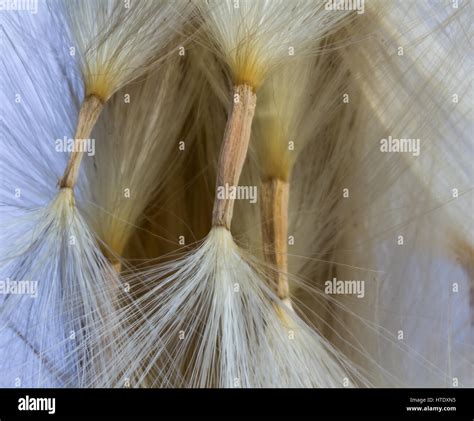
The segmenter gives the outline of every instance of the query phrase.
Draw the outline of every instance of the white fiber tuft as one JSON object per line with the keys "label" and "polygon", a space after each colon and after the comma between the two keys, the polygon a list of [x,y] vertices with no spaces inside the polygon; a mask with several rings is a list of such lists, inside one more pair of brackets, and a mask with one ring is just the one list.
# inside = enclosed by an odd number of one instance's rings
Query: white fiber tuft
{"label": "white fiber tuft", "polygon": [[212,36],[224,59],[228,64],[237,84],[246,83],[255,88],[261,84],[270,70],[280,63],[290,60],[295,56],[307,55],[314,52],[314,47],[321,38],[335,31],[349,19],[353,12],[341,10],[326,10],[324,1],[300,0],[289,1],[283,0],[241,0],[237,1],[229,0],[220,1],[214,0],[206,0],[197,4],[202,13],[205,26]]}
{"label": "white fiber tuft", "polygon": [[96,95],[105,102],[112,94],[125,85],[143,74],[159,59],[176,47],[174,39],[178,33],[183,32],[183,25],[191,16],[193,7],[190,1],[136,0],[128,3],[121,0],[96,0],[92,1],[72,0],[62,0],[58,3],[52,3],[52,7],[59,9],[58,19],[66,18],[72,32],[70,37],[73,41],[82,71],[87,95]]}
{"label": "white fiber tuft", "polygon": [[[108,372],[114,371],[118,374],[112,386],[120,385],[129,378],[131,387],[149,386],[206,387],[342,387],[346,378],[354,385],[359,376],[322,337],[286,308],[266,284],[256,266],[234,242],[229,231],[222,227],[212,228],[208,236],[196,250],[179,259],[133,275],[131,292],[141,298],[132,302],[121,314],[126,320],[135,320],[137,314],[142,314],[143,322],[134,321],[123,338],[116,338],[121,348]],[[116,324],[123,324],[120,316]]]}

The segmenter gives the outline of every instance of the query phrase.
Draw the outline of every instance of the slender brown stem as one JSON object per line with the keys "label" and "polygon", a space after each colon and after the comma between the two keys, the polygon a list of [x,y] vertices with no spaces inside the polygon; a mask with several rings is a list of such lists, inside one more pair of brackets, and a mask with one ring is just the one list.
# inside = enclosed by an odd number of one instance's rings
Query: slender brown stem
{"label": "slender brown stem", "polygon": [[288,222],[289,182],[276,178],[272,178],[261,182],[261,202],[262,236],[265,260],[272,268],[272,279],[278,297],[291,306],[289,299],[288,269],[287,250]]}
{"label": "slender brown stem", "polygon": [[59,188],[73,188],[76,182],[78,175],[82,158],[84,153],[81,144],[87,139],[88,139],[103,107],[103,103],[98,97],[91,95],[85,99],[80,109],[74,141],[74,147],[69,159],[66,169],[59,183]]}
{"label": "slender brown stem", "polygon": [[247,153],[250,138],[252,121],[254,116],[256,104],[256,95],[250,86],[243,84],[234,87],[234,100],[233,107],[227,122],[219,159],[216,187],[216,195],[214,204],[212,226],[223,226],[230,230],[234,204],[234,200],[226,197],[220,197],[218,193],[219,188],[225,188],[226,185],[230,187],[236,187],[240,177]]}
{"label": "slender brown stem", "polygon": [[[103,103],[101,99],[95,95],[91,95],[86,97],[81,107],[78,118],[74,142],[74,146],[69,159],[67,166],[63,175],[59,182],[59,186],[61,189],[66,188],[73,189],[77,180],[84,151],[84,148],[81,146],[83,142],[87,141],[100,114],[103,107]],[[121,264],[114,258],[108,258],[115,270],[120,274]]]}

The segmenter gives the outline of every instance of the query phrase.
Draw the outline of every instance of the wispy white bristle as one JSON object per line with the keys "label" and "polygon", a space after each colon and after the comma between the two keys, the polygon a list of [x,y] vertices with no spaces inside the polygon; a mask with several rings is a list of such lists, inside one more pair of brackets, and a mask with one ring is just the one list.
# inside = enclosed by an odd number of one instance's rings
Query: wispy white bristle
{"label": "wispy white bristle", "polygon": [[[421,2],[414,8],[402,2],[394,2],[381,14],[370,14],[359,23],[368,27],[376,21],[379,36],[344,52],[347,61],[353,66],[363,97],[359,112],[360,127],[352,132],[358,146],[353,156],[354,166],[347,170],[345,185],[350,191],[350,199],[346,204],[347,220],[343,226],[344,238],[340,244],[336,260],[346,264],[338,266],[337,275],[341,279],[365,279],[366,295],[363,300],[340,298],[356,314],[378,326],[375,330],[353,317],[346,317],[344,322],[356,341],[363,341],[374,358],[368,365],[377,364],[396,374],[400,385],[449,387],[472,385],[473,359],[472,303],[468,298],[472,285],[472,271],[471,266],[473,243],[465,234],[472,228],[472,167],[468,162],[472,154],[467,109],[468,98],[462,93],[469,83],[465,75],[467,13],[448,4]],[[404,148],[388,150],[382,145],[390,139],[406,139]],[[392,382],[381,374],[377,383],[384,386]],[[397,339],[387,341],[386,333]]]}
{"label": "wispy white bristle", "polygon": [[[85,383],[90,376],[94,376],[92,366],[99,368],[102,359],[94,357],[95,348],[107,349],[107,337],[101,344],[96,341],[95,330],[103,331],[103,322],[114,310],[112,299],[119,284],[114,271],[103,256],[83,220],[74,208],[72,190],[63,188],[49,207],[28,212],[20,218],[16,218],[5,234],[10,237],[12,252],[2,256],[2,275],[7,277],[11,285],[27,285],[35,291],[31,294],[8,294],[2,301],[0,317],[2,337],[5,331],[14,332],[18,337],[2,343],[2,353],[7,356],[15,347],[19,350],[13,365],[8,358],[2,360],[9,366],[3,368],[5,385],[14,385],[16,377],[22,379],[23,385],[32,387],[59,386],[77,387]],[[23,347],[18,346],[18,340],[23,341]]]}
{"label": "wispy white bristle", "polygon": [[[82,70],[87,95],[96,95],[105,102],[115,92],[126,84],[144,74],[151,66],[173,48],[172,42],[177,33],[183,32],[183,25],[191,16],[193,9],[192,3],[187,1],[172,2],[164,0],[138,0],[130,2],[124,2],[120,0],[99,0],[93,1],[69,0],[61,1],[53,6],[63,11],[72,32],[70,36]],[[61,13],[57,18],[62,18]]]}
{"label": "wispy white bristle", "polygon": [[296,56],[307,55],[313,52],[315,43],[322,37],[335,31],[351,16],[352,12],[345,10],[326,10],[324,1],[298,0],[289,2],[284,0],[240,0],[236,2],[231,0],[217,1],[211,0],[196,3],[202,12],[205,27],[208,29],[237,82],[245,83],[257,88],[263,81],[267,75],[275,66]]}
{"label": "wispy white bristle", "polygon": [[[469,28],[471,5],[468,1],[370,0],[361,14],[344,6],[360,2],[313,0],[48,0],[38,3],[38,14],[4,9],[0,14],[0,105],[0,379],[1,387],[472,387],[474,376],[474,322],[473,159]],[[237,85],[257,109],[252,126],[250,149],[239,184],[250,188],[269,178],[290,183],[287,242],[288,272],[289,293],[281,301],[275,293],[272,262],[263,263],[259,188],[255,202],[236,197],[231,233],[213,220],[212,212],[219,151],[233,105],[232,85]],[[95,149],[83,162],[74,190],[57,186],[67,164],[82,100],[91,94],[104,110],[92,135]],[[388,139],[408,139],[395,150],[387,150]],[[30,2],[7,2],[7,8],[23,6]]]}
{"label": "wispy white bristle", "polygon": [[[179,143],[182,139],[181,134],[193,104],[196,78],[187,77],[187,66],[179,59],[170,58],[156,73],[126,87],[118,93],[105,108],[102,117],[92,135],[95,140],[96,150],[94,156],[86,160],[85,171],[87,178],[95,182],[79,187],[84,191],[83,198],[89,202],[84,208],[97,234],[120,257],[133,231],[139,223],[146,206],[175,171],[174,162],[180,158]],[[186,146],[190,147],[189,141]]]}
{"label": "wispy white bristle", "polygon": [[[229,231],[221,227],[212,229],[208,237],[195,251],[177,260],[145,271],[137,278],[133,276],[131,292],[140,296],[123,311],[122,317],[133,320],[137,314],[142,314],[143,321],[133,321],[123,338],[117,338],[120,348],[117,358],[107,371],[118,373],[113,386],[120,386],[128,378],[131,387],[148,386],[204,387],[342,387],[345,380],[358,378],[350,364],[338,359],[338,353],[328,345],[323,338],[313,331],[281,302],[266,284],[255,264],[234,242]],[[117,324],[124,324],[119,315]],[[103,379],[97,378],[100,386]]]}
{"label": "wispy white bristle", "polygon": [[327,55],[316,58],[296,59],[286,65],[279,71],[272,75],[259,91],[257,109],[253,129],[253,136],[251,147],[257,154],[257,162],[263,179],[277,177],[283,180],[288,180],[294,163],[306,144],[311,141],[318,142],[318,137],[324,136],[321,130],[333,117],[335,113],[341,106],[341,97],[345,90],[345,82],[348,77],[348,68],[333,60]]}
{"label": "wispy white bristle", "polygon": [[[75,206],[73,194],[70,189],[57,190],[57,182],[67,162],[68,152],[56,146],[63,136],[70,137],[73,132],[77,109],[74,86],[74,72],[64,71],[65,62],[54,54],[54,49],[63,47],[60,38],[50,37],[51,50],[42,50],[17,48],[13,40],[18,39],[17,27],[8,25],[9,36],[4,45],[9,56],[2,56],[1,65],[9,79],[2,78],[1,100],[8,111],[6,115],[7,136],[0,136],[1,147],[5,152],[0,159],[1,181],[0,277],[2,284],[0,311],[1,386],[8,387],[80,386],[92,375],[94,368],[100,367],[102,357],[94,359],[94,350],[98,347],[105,349],[105,344],[96,342],[95,328],[102,330],[103,323],[113,311],[113,291],[118,285],[117,276],[101,253],[93,235]],[[47,19],[31,29],[44,30]],[[33,31],[26,36],[35,36]]]}

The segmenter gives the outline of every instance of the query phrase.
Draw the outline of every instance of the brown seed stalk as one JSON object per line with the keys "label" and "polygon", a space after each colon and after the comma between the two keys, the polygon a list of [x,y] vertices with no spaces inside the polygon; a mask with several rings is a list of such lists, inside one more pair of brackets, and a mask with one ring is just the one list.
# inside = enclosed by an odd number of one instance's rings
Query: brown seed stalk
{"label": "brown seed stalk", "polygon": [[212,226],[223,226],[230,230],[234,204],[234,199],[226,198],[219,198],[218,189],[226,186],[233,187],[237,187],[247,153],[250,138],[252,121],[255,113],[256,101],[256,94],[250,86],[243,84],[234,87],[234,98],[233,107],[228,119],[225,131],[218,164],[218,171],[216,185],[216,193],[213,211]]}
{"label": "brown seed stalk", "polygon": [[289,182],[276,178],[263,180],[261,184],[261,204],[262,236],[265,260],[272,268],[271,276],[275,290],[279,298],[286,301],[290,306],[289,297],[287,247],[288,223]]}
{"label": "brown seed stalk", "polygon": [[65,172],[59,182],[59,188],[73,188],[77,180],[78,175],[82,158],[84,153],[81,147],[81,143],[88,139],[97,120],[103,107],[103,102],[96,96],[92,95],[85,98],[80,110],[78,119],[74,141],[74,147],[69,159]]}

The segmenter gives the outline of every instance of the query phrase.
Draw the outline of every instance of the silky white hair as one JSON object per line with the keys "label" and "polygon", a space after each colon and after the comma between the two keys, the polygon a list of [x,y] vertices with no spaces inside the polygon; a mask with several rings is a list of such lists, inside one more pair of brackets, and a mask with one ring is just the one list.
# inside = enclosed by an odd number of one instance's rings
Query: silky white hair
{"label": "silky white hair", "polygon": [[73,45],[76,50],[85,85],[85,96],[95,94],[105,102],[119,89],[142,75],[174,48],[178,47],[174,42],[176,35],[184,32],[183,26],[190,17],[193,11],[192,3],[188,1],[136,0],[128,3],[120,0],[96,0],[92,1],[70,0],[62,0],[50,4],[58,14],[57,19],[67,21],[70,31],[69,38],[73,40]]}
{"label": "silky white hair", "polygon": [[[115,254],[115,258],[120,259],[134,229],[138,224],[149,202],[158,194],[163,186],[175,172],[175,162],[180,159],[174,152],[178,150],[182,132],[194,101],[193,90],[196,91],[199,78],[186,78],[186,72],[193,69],[182,59],[169,57],[162,67],[142,80],[136,82],[119,91],[106,107],[92,135],[96,142],[96,151],[94,156],[86,160],[85,167],[86,178],[98,181],[91,184],[84,193],[84,200],[88,203],[83,207],[95,231]],[[190,147],[190,142],[185,146]]]}
{"label": "silky white hair", "polygon": [[131,387],[168,387],[342,387],[345,381],[357,384],[362,378],[349,362],[281,302],[266,284],[264,272],[259,270],[256,262],[235,244],[229,231],[217,226],[196,250],[170,262],[134,274],[125,280],[130,284],[130,291],[139,297],[118,313],[117,324],[122,326],[132,319],[122,337],[117,337],[119,354],[103,375],[97,377],[98,386],[122,386],[127,380]]}
{"label": "silky white hair", "polygon": [[[0,99],[3,109],[0,163],[0,280],[36,282],[38,298],[14,294],[0,295],[0,386],[20,386],[119,387],[432,387],[471,386],[473,377],[473,335],[472,152],[468,67],[469,3],[460,2],[458,10],[449,2],[367,1],[365,13],[326,10],[324,1],[136,1],[128,11],[119,1],[47,2],[35,18],[27,14],[0,15],[5,51],[0,58]],[[210,226],[218,151],[231,103],[231,83],[250,83],[257,95],[256,117],[252,128],[251,155],[244,168],[240,184],[257,185],[262,175],[286,176],[290,183],[288,249],[291,310],[274,294],[262,255],[258,206],[237,199],[231,232]],[[85,159],[75,192],[55,186],[67,163],[67,155],[55,149],[55,140],[73,136],[80,100],[91,93],[109,101],[92,135],[97,138],[97,157]],[[382,152],[379,141],[390,136],[420,138],[420,155]],[[334,295],[324,290],[327,280],[363,280],[365,296]],[[120,275],[112,265],[114,257],[124,263]],[[68,16],[66,32],[56,25]],[[286,146],[294,138],[296,149],[290,154]],[[130,188],[130,199],[122,200],[124,188]],[[186,44],[184,59],[175,49]],[[193,37],[188,39],[186,25],[190,23]],[[76,46],[77,56],[65,54]]]}
{"label": "silky white hair", "polygon": [[[74,71],[70,71],[64,61],[57,58],[55,51],[63,46],[61,39],[52,37],[48,41],[49,49],[19,49],[13,41],[18,38],[20,28],[13,19],[7,26],[9,37],[4,46],[9,56],[2,56],[2,68],[7,70],[2,81],[2,101],[6,108],[6,136],[1,136],[1,146],[5,151],[0,162],[2,177],[1,199],[2,211],[0,236],[1,260],[0,274],[2,281],[26,285],[36,290],[36,297],[11,292],[1,296],[0,325],[2,372],[1,385],[7,387],[18,386],[17,382],[26,387],[66,386],[79,387],[91,374],[88,364],[93,361],[94,367],[100,367],[100,358],[93,357],[96,346],[94,330],[100,329],[107,315],[113,313],[113,289],[118,287],[117,275],[99,249],[96,238],[75,206],[75,200],[71,189],[57,191],[57,182],[67,162],[67,153],[57,148],[57,140],[73,133],[75,116],[78,110],[76,93],[81,90]],[[50,21],[46,18],[30,28],[45,29]],[[70,83],[61,83],[66,74]]]}
{"label": "silky white hair", "polygon": [[290,2],[283,0],[241,0],[237,1],[229,0],[219,1],[213,0],[197,1],[196,3],[202,14],[203,24],[211,35],[218,50],[229,67],[237,83],[246,83],[255,88],[259,87],[269,72],[279,64],[287,62],[294,56],[309,55],[314,53],[317,40],[328,34],[337,30],[351,15],[350,11],[327,11],[323,1],[297,0]]}

